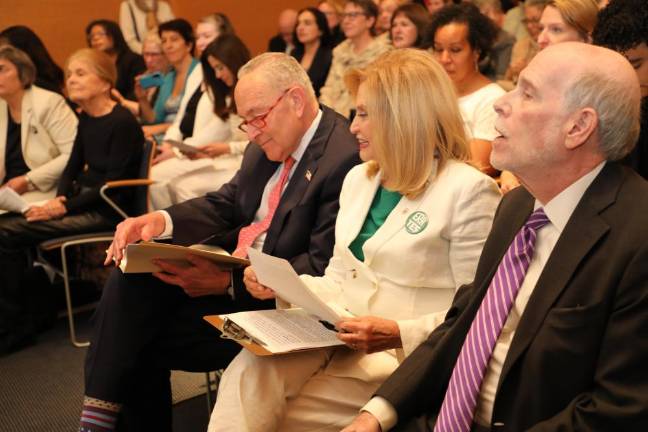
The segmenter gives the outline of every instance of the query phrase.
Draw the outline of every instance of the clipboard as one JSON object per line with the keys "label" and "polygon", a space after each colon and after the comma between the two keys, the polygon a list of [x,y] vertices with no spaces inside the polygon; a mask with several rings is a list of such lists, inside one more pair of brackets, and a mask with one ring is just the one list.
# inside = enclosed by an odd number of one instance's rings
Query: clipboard
{"label": "clipboard", "polygon": [[230,320],[221,318],[219,315],[209,315],[202,318],[221,331],[221,338],[231,340],[239,344],[246,349],[259,356],[271,356],[276,354],[269,351],[260,344],[247,335],[246,331]]}

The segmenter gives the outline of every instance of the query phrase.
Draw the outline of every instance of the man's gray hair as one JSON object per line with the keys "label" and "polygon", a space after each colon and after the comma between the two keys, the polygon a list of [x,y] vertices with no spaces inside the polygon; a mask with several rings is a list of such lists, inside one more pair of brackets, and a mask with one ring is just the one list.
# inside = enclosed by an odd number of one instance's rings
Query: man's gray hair
{"label": "man's gray hair", "polygon": [[531,7],[538,7],[544,9],[549,2],[549,0],[526,0],[524,3],[524,7],[525,9]]}
{"label": "man's gray hair", "polygon": [[250,60],[239,70],[238,75],[239,79],[248,74],[254,72],[260,73],[268,84],[279,91],[283,91],[295,85],[302,87],[313,100],[317,100],[310,79],[304,69],[295,58],[283,53],[268,52],[257,56]]}
{"label": "man's gray hair", "polygon": [[627,84],[615,79],[610,78],[598,72],[587,72],[576,78],[574,83],[567,91],[565,97],[566,107],[570,112],[580,108],[589,107],[593,108],[598,116],[598,125],[597,132],[600,140],[599,149],[605,155],[606,159],[612,161],[621,159],[629,153],[635,146],[639,135],[640,125],[640,105],[631,88]]}

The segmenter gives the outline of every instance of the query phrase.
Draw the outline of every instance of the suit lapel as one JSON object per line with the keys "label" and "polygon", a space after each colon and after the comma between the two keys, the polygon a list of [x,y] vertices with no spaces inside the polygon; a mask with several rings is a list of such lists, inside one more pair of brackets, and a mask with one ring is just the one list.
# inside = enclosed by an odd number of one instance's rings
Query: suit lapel
{"label": "suit lapel", "polygon": [[[250,182],[242,193],[244,194],[241,199],[243,216],[242,220],[246,221],[246,225],[251,224],[260,205],[265,186],[276,170],[280,163],[269,161],[261,149],[258,147],[258,163],[249,165],[253,168],[255,173],[251,178]],[[253,142],[247,145],[252,145],[257,146]]]}
{"label": "suit lapel", "polygon": [[554,303],[567,286],[580,262],[596,244],[601,237],[609,230],[609,226],[599,215],[601,211],[613,203],[621,182],[621,171],[618,166],[608,164],[598,176],[586,192],[574,211],[553,250],[540,276],[521,318],[502,370],[499,387],[512,367],[532,341]]}
{"label": "suit lapel", "polygon": [[5,101],[0,99],[0,142],[4,143],[0,149],[0,185],[6,180],[4,178],[6,173],[5,168],[5,159],[6,147],[7,143],[6,141],[8,125],[8,106]]}
{"label": "suit lapel", "polygon": [[325,151],[329,136],[333,130],[335,115],[329,110],[323,107],[323,114],[319,125],[313,137],[293,173],[289,183],[282,195],[278,206],[268,230],[264,246],[264,252],[271,253],[275,246],[279,234],[282,230],[286,217],[289,213],[301,200],[311,182],[315,178],[318,166],[318,161]]}
{"label": "suit lapel", "polygon": [[33,110],[32,103],[32,92],[28,89],[23,96],[21,119],[21,146],[24,157],[26,154],[26,150],[28,145],[28,141],[30,134],[30,127],[36,129],[36,126],[31,126],[31,119]]}

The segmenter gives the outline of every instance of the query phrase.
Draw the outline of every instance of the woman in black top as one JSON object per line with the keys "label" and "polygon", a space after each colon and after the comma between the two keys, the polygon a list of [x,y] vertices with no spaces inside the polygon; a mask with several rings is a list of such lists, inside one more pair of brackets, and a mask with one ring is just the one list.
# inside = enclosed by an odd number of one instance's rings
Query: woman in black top
{"label": "woman in black top", "polygon": [[117,78],[114,86],[126,99],[135,100],[134,87],[134,80],[136,76],[142,74],[146,69],[144,61],[142,57],[134,52],[129,48],[117,23],[109,20],[100,19],[92,21],[86,28],[85,32],[89,47],[99,50],[109,55],[116,65],[117,71]]}
{"label": "woman in black top", "polygon": [[297,59],[307,72],[312,83],[317,97],[319,97],[320,89],[324,84],[328,75],[331,66],[332,58],[332,49],[330,41],[330,31],[328,27],[326,16],[319,9],[312,7],[308,7],[299,12],[293,38],[296,43],[292,55]]}
{"label": "woman in black top", "polygon": [[[7,214],[0,216],[0,293],[15,293],[13,297],[5,295],[0,297],[6,303],[15,303],[12,310],[28,310],[31,306],[24,298],[32,287],[28,282],[30,271],[28,256],[29,248],[47,239],[69,235],[113,229],[121,217],[100,198],[99,189],[107,181],[137,177],[141,160],[144,137],[137,121],[131,113],[110,98],[110,92],[116,78],[115,66],[109,57],[97,50],[82,49],[71,56],[67,64],[67,89],[70,99],[82,109],[79,120],[78,129],[69,160],[60,179],[56,197],[39,206],[33,206],[23,214]],[[110,196],[125,207],[131,196],[124,192],[116,192]]]}

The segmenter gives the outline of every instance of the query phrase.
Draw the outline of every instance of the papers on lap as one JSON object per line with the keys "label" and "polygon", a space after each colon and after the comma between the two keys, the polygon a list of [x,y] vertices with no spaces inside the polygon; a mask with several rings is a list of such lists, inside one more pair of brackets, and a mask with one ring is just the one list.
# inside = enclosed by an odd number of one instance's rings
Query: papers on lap
{"label": "papers on lap", "polygon": [[280,310],[267,310],[242,312],[219,316],[206,316],[205,319],[223,332],[223,337],[233,339],[257,355],[271,355],[340,345],[344,345],[336,336],[335,332],[327,329],[312,315],[301,309],[284,309]]}
{"label": "papers on lap", "polygon": [[119,266],[123,273],[148,273],[160,271],[159,267],[153,264],[152,259],[162,259],[170,261],[177,265],[185,266],[189,266],[190,264],[186,257],[190,253],[210,260],[222,267],[229,268],[245,267],[250,264],[248,260],[234,257],[221,248],[207,245],[194,245],[187,247],[169,244],[150,242],[142,242],[135,244],[129,244],[125,250],[124,257]]}
{"label": "papers on lap", "polygon": [[22,196],[15,192],[12,188],[6,186],[0,188],[0,210],[3,210],[18,213],[23,213],[29,209],[30,204],[25,201]]}

